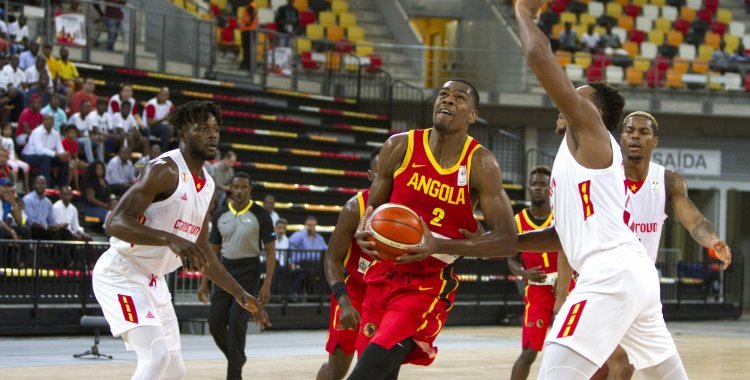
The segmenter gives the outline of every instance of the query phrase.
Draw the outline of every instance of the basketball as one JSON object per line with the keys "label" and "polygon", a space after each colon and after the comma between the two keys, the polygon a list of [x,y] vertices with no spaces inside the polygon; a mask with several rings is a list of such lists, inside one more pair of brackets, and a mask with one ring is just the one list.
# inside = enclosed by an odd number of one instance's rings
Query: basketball
{"label": "basketball", "polygon": [[420,219],[414,211],[407,207],[399,204],[391,203],[386,203],[375,209],[367,223],[366,228],[372,234],[366,239],[375,243],[377,251],[382,259],[393,261],[399,256],[410,254],[405,248],[418,245],[422,242],[423,229]]}

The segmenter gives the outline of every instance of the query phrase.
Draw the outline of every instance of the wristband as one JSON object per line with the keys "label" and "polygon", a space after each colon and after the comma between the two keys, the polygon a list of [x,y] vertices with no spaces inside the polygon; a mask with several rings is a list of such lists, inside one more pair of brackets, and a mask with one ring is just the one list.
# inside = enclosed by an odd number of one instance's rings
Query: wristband
{"label": "wristband", "polygon": [[348,295],[348,293],[345,284],[342,282],[337,282],[331,287],[334,298],[338,301],[339,298],[343,295]]}

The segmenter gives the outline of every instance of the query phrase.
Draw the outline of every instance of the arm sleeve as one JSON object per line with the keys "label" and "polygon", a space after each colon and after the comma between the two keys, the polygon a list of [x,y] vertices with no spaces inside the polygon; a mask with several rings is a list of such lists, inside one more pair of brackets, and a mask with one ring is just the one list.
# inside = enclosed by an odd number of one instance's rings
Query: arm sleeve
{"label": "arm sleeve", "polygon": [[154,105],[150,104],[148,104],[145,109],[146,117],[149,118],[154,118],[155,116],[155,110],[156,112]]}
{"label": "arm sleeve", "polygon": [[214,212],[212,219],[212,225],[208,240],[210,244],[221,245],[222,240],[220,232],[218,226],[218,221],[220,217],[225,211],[223,207]]}

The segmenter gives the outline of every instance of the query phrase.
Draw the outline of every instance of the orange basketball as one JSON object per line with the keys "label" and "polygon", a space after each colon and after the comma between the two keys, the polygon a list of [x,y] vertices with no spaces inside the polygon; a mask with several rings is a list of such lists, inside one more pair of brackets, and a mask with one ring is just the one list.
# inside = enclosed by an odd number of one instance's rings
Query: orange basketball
{"label": "orange basketball", "polygon": [[393,261],[395,260],[397,256],[411,254],[404,249],[421,243],[423,231],[421,221],[417,214],[409,208],[403,205],[392,203],[387,203],[380,206],[374,210],[367,223],[366,228],[372,234],[366,239],[376,243],[375,249],[383,259]]}

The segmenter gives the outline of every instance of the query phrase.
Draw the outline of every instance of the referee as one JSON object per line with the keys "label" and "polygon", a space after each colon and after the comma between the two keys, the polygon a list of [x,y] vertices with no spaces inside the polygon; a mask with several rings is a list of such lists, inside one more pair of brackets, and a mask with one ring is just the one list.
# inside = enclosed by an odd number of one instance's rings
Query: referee
{"label": "referee", "polygon": [[[258,293],[258,286],[260,275],[261,242],[266,251],[266,277],[260,290],[259,299],[263,305],[269,301],[273,274],[276,262],[274,228],[269,213],[263,208],[250,200],[252,188],[250,176],[245,173],[235,173],[230,182],[231,200],[214,213],[209,242],[227,270],[245,290],[254,295]],[[234,297],[219,287],[214,285],[212,294],[209,321],[209,329],[218,347],[228,360],[227,380],[241,379],[242,368],[246,361],[245,344],[249,313],[234,301]],[[207,303],[208,281],[204,275],[198,290],[199,301]]]}

